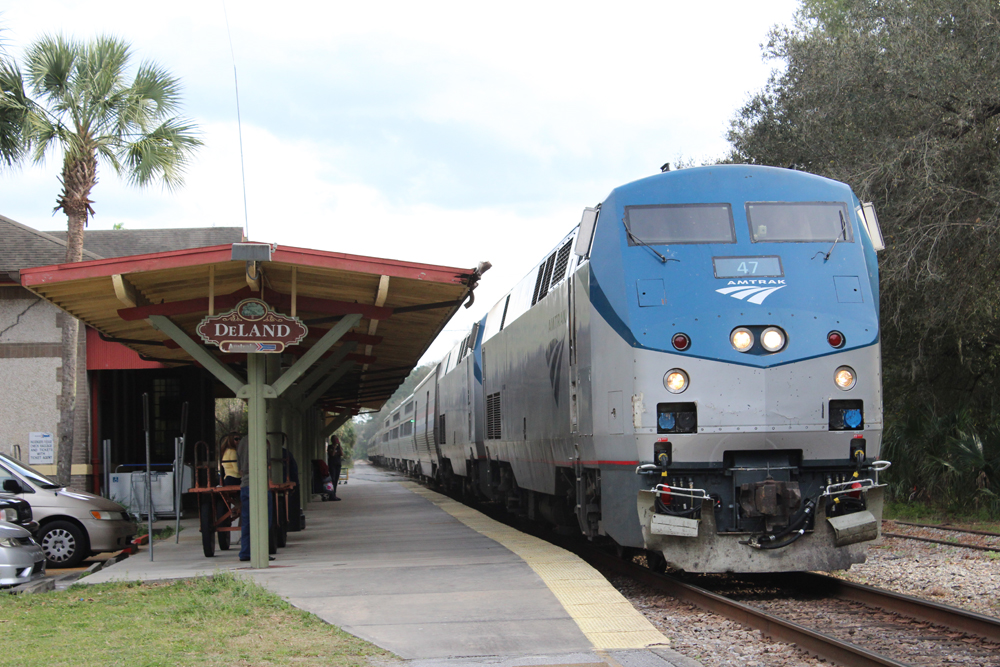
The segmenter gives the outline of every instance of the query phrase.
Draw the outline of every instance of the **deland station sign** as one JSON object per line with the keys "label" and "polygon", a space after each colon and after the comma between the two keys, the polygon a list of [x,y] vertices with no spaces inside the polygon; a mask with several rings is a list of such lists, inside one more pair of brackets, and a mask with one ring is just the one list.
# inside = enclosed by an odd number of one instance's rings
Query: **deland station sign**
{"label": "deland station sign", "polygon": [[267,303],[259,299],[250,298],[239,302],[232,311],[218,315],[205,317],[199,324],[196,330],[204,342],[218,345],[223,353],[282,353],[287,346],[299,344],[308,333],[308,328],[296,317],[287,316],[273,311]]}

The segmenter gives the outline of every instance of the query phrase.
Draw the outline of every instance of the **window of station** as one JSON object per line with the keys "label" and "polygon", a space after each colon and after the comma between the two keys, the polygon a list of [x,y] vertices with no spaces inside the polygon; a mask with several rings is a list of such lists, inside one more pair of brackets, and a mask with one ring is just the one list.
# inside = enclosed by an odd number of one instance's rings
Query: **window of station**
{"label": "window of station", "polygon": [[399,427],[396,427],[392,429],[390,437],[392,439],[397,439],[399,436]]}
{"label": "window of station", "polygon": [[401,413],[397,412],[392,416],[392,422],[394,423],[399,421],[400,419],[400,414]]}
{"label": "window of station", "polygon": [[625,220],[629,246],[707,243],[735,243],[736,239],[731,206],[725,203],[707,204],[651,205],[625,207]]}
{"label": "window of station", "polygon": [[404,413],[408,414],[414,411],[414,401],[411,401],[405,405],[404,409]]}
{"label": "window of station", "polygon": [[847,206],[841,202],[747,202],[746,207],[747,217],[753,242],[854,242]]}

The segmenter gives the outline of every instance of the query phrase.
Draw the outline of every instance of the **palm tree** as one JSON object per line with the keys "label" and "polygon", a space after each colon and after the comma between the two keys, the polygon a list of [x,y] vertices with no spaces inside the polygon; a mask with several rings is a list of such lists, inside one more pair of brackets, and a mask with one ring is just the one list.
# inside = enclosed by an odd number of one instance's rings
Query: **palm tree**
{"label": "palm tree", "polygon": [[[66,262],[81,261],[83,249],[83,231],[94,211],[90,194],[98,180],[98,164],[107,165],[133,185],[142,187],[158,181],[170,189],[179,186],[189,158],[201,143],[197,136],[197,128],[174,115],[179,107],[180,82],[155,63],[141,62],[132,81],[127,80],[132,56],[129,45],[117,37],[102,36],[85,43],[59,36],[44,36],[26,50],[24,77],[12,61],[0,66],[0,113],[5,108],[21,114],[21,150],[29,152],[37,164],[52,150],[62,151],[61,193],[57,196],[55,211],[62,210],[68,218]],[[79,322],[73,317],[63,318],[63,393],[60,405],[60,442],[57,466],[59,481],[68,484],[72,460]],[[7,162],[20,158],[15,148]]]}

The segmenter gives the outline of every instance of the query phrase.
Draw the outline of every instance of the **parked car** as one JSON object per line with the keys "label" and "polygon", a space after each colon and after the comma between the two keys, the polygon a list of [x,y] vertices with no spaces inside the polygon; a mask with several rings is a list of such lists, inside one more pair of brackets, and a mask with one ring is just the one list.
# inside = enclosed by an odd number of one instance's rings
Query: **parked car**
{"label": "parked car", "polygon": [[18,525],[5,521],[0,520],[0,586],[12,586],[30,582],[45,577],[46,559],[43,550],[32,538],[28,530]]}
{"label": "parked car", "polygon": [[0,520],[18,525],[26,529],[33,535],[36,533],[39,527],[38,523],[33,520],[33,514],[30,505],[25,501],[17,498],[0,496]]}
{"label": "parked car", "polygon": [[28,502],[39,527],[36,538],[45,554],[48,567],[74,567],[85,558],[97,553],[116,551],[127,548],[138,527],[120,504],[90,493],[76,491],[55,482],[30,467],[0,453],[0,488],[3,494],[13,495]]}

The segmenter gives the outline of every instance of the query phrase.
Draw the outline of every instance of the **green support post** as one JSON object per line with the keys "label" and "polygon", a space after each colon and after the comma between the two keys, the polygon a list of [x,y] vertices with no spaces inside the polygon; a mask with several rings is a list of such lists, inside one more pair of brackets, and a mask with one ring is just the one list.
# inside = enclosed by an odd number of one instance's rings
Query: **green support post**
{"label": "green support post", "polygon": [[250,353],[248,357],[248,419],[250,492],[251,568],[267,568],[269,563],[269,537],[267,497],[268,483],[267,469],[266,406],[264,391],[266,376],[266,354]]}

